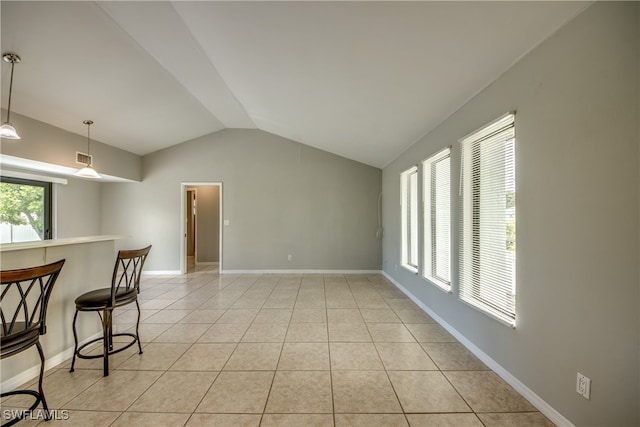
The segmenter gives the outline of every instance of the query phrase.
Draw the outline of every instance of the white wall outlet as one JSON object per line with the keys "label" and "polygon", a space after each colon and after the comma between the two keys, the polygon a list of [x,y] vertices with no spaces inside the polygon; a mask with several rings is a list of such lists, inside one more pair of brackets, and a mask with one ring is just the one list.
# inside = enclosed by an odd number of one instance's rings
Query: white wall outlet
{"label": "white wall outlet", "polygon": [[576,389],[577,393],[584,397],[586,399],[590,399],[591,379],[578,372],[577,377]]}
{"label": "white wall outlet", "polygon": [[292,256],[290,253],[288,256],[288,261],[292,261]]}

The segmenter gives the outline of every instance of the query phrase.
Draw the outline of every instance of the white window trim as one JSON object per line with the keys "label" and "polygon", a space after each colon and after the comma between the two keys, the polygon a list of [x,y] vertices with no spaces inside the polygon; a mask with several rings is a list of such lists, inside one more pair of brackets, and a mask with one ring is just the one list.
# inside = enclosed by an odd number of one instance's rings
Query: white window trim
{"label": "white window trim", "polygon": [[58,185],[68,185],[68,180],[65,178],[36,174],[29,172],[18,171],[2,169],[0,175],[13,178],[17,178],[52,183],[51,194],[51,239],[57,239],[58,237],[57,233],[58,227]]}
{"label": "white window trim", "polygon": [[67,185],[68,181],[67,179],[43,175],[36,174],[25,172],[15,171],[3,169],[0,174],[6,177],[17,178],[31,180],[35,181],[48,182],[56,184]]}
{"label": "white window trim", "polygon": [[[401,215],[401,233],[400,262],[401,266],[413,273],[417,275],[419,270],[420,256],[419,231],[420,215],[418,211],[417,228],[413,234],[415,239],[417,239],[418,246],[417,263],[416,265],[411,264],[409,260],[410,256],[408,248],[409,242],[406,240],[409,233],[407,221],[407,185],[409,177],[413,174],[416,174],[416,182],[419,182],[418,167],[413,165],[412,167],[402,172],[400,175],[401,187],[400,201]],[[419,200],[415,200],[416,208],[419,206]],[[417,199],[419,199],[419,191],[417,191]]]}
{"label": "white window trim", "polygon": [[[449,167],[450,165],[451,147],[446,147],[422,162],[423,180],[423,192],[422,190],[423,206],[422,216],[423,222],[423,243],[422,272],[422,277],[438,288],[448,293],[452,293],[451,276],[448,281],[443,280],[434,274],[431,259],[433,255],[432,249],[433,249],[432,235],[431,231],[433,226],[431,215],[431,192],[432,188],[431,175],[431,167],[432,165],[445,159],[449,159]],[[449,275],[451,275],[451,220],[449,217],[449,255],[448,259],[449,269]],[[449,194],[449,212],[451,212],[451,200]],[[451,180],[450,171],[448,179],[450,186]]]}
{"label": "white window trim", "polygon": [[[470,170],[472,166],[472,157],[466,152],[470,150],[469,145],[475,142],[483,140],[495,133],[499,133],[500,129],[515,129],[515,113],[511,112],[505,115],[460,140],[462,148],[460,191],[461,198],[460,205],[460,223],[459,280],[459,299],[470,306],[508,326],[515,328],[516,322],[516,305],[513,306],[514,314],[508,314],[484,302],[482,298],[475,297],[471,294],[479,292],[474,285],[464,284],[466,270],[467,274],[473,269],[473,253],[469,246],[482,244],[473,240],[473,221],[471,212],[473,207],[470,195],[472,191],[471,182],[464,180],[466,170]],[[515,270],[513,276],[515,289]],[[490,288],[489,293],[495,290]],[[513,295],[515,299],[515,290]]]}

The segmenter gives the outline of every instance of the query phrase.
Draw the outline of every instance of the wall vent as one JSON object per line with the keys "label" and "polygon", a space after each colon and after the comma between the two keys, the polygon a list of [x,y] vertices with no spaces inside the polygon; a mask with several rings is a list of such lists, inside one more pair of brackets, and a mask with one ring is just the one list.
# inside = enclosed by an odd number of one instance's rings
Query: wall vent
{"label": "wall vent", "polygon": [[76,163],[84,165],[88,165],[92,166],[92,155],[76,151]]}

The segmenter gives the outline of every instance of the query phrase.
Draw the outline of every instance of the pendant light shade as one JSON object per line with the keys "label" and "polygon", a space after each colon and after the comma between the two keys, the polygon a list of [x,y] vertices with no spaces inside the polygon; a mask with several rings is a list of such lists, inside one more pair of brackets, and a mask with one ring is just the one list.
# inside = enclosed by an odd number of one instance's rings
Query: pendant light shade
{"label": "pendant light shade", "polygon": [[86,166],[75,173],[76,176],[87,178],[98,179],[102,177],[90,166]]}
{"label": "pendant light shade", "polygon": [[6,123],[1,126],[0,127],[0,136],[1,138],[10,139],[20,139],[20,137],[15,129],[11,124],[7,123]]}
{"label": "pendant light shade", "polygon": [[11,68],[10,83],[8,100],[7,115],[7,120],[0,127],[0,138],[9,139],[21,139],[17,132],[15,128],[11,125],[10,121],[11,103],[12,91],[14,68],[15,63],[20,62],[20,58],[17,54],[8,52],[3,54],[3,60],[6,62],[11,63]]}
{"label": "pendant light shade", "polygon": [[86,120],[82,122],[87,125],[88,129],[87,132],[88,137],[87,138],[87,163],[85,167],[77,171],[74,175],[85,178],[98,179],[102,177],[93,169],[91,165],[90,146],[90,127],[94,122],[90,120]]}

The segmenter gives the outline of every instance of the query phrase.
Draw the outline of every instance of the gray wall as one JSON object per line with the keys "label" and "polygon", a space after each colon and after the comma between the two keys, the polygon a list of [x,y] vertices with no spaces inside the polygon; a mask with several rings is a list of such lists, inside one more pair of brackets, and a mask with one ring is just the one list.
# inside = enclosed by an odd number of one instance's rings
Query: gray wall
{"label": "gray wall", "polygon": [[[72,133],[40,121],[12,112],[11,117],[12,123],[19,132],[21,138],[19,142],[8,140],[2,140],[2,154],[43,162],[70,168],[79,169],[83,166],[75,162],[76,151],[87,153],[87,137]],[[91,139],[91,154],[93,158],[93,166],[100,173],[135,181],[141,181],[141,157],[115,147]],[[7,116],[4,108],[1,113],[3,118]]]}
{"label": "gray wall", "polygon": [[[640,425],[639,362],[639,153],[640,15],[638,3],[603,3],[595,4],[522,59],[516,65],[383,170],[385,239],[382,246],[385,271],[489,356],[577,426],[625,426]],[[516,110],[517,236],[517,329],[508,328],[459,301],[455,294],[446,294],[399,266],[400,236],[399,188],[401,172],[448,145],[452,145],[453,266],[456,271],[459,166],[460,154],[459,139],[510,110]],[[575,393],[577,371],[592,378],[591,401]]]}
{"label": "gray wall", "polygon": [[[22,136],[20,141],[2,140],[0,145],[2,154],[64,167],[78,169],[82,166],[75,163],[75,151],[86,152],[86,136],[81,136],[16,113],[11,113],[12,122]],[[102,234],[102,190],[103,182],[59,175],[49,172],[35,171],[34,174],[66,178],[68,185],[55,184],[56,212],[55,237],[62,238]],[[100,173],[129,180],[141,180],[141,157],[120,149],[91,140],[91,152],[94,157],[94,166]],[[2,166],[2,170],[20,170],[13,167]],[[5,117],[6,111],[2,109],[2,117]],[[21,172],[31,172],[25,169]]]}
{"label": "gray wall", "polygon": [[[141,183],[105,184],[103,191],[103,221],[102,232],[135,236],[127,245],[153,244],[154,248],[145,268],[149,270],[178,270],[180,259],[180,182],[223,182],[223,219],[229,219],[229,225],[223,227],[223,269],[230,270],[320,269],[380,269],[381,243],[375,237],[377,226],[377,198],[381,188],[381,170],[368,166],[258,130],[223,130],[143,157],[143,179]],[[286,259],[291,253],[292,261]]]}
{"label": "gray wall", "polygon": [[218,186],[197,186],[197,204],[197,216],[196,220],[197,224],[196,231],[197,258],[196,262],[204,263],[219,262],[219,227],[220,223],[219,210],[219,199],[220,195]]}
{"label": "gray wall", "polygon": [[101,208],[102,188],[102,184],[98,182],[67,177],[68,181],[67,185],[56,185],[56,238],[62,238],[97,235],[101,234],[101,226],[102,212]]}

